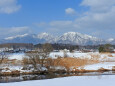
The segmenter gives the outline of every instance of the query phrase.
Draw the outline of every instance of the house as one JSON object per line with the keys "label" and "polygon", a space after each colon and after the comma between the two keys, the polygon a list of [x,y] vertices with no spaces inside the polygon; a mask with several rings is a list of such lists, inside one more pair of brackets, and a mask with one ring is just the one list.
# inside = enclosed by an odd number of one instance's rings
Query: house
{"label": "house", "polygon": [[59,50],[53,50],[53,52],[59,52]]}
{"label": "house", "polygon": [[93,49],[81,49],[80,51],[84,53],[93,52],[97,52],[97,50]]}
{"label": "house", "polygon": [[65,50],[60,50],[60,52],[70,52],[70,50],[64,49]]}

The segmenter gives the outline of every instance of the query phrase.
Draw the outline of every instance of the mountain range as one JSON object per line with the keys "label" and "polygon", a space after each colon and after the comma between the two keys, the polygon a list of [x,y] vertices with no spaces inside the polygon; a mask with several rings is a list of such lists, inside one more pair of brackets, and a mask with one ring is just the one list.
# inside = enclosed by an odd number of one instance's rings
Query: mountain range
{"label": "mountain range", "polygon": [[0,43],[31,43],[35,44],[42,43],[55,43],[70,44],[85,45],[95,45],[108,43],[115,44],[115,39],[112,38],[105,40],[100,39],[89,35],[83,34],[76,32],[67,32],[60,36],[54,36],[50,34],[46,33],[36,34],[28,34],[18,35],[10,37],[5,38],[1,40],[0,39]]}

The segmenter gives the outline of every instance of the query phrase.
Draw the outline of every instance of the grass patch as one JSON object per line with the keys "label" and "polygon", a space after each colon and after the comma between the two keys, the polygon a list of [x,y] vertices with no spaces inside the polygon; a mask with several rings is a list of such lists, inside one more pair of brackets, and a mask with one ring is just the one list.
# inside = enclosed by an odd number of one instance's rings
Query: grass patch
{"label": "grass patch", "polygon": [[95,58],[96,59],[90,58],[92,59],[84,58],[85,59],[77,58],[72,58],[68,57],[70,58],[60,58],[54,59],[50,59],[50,63],[52,63],[49,65],[54,66],[60,66],[64,67],[68,70],[72,67],[79,67],[92,64],[99,63],[99,60]]}

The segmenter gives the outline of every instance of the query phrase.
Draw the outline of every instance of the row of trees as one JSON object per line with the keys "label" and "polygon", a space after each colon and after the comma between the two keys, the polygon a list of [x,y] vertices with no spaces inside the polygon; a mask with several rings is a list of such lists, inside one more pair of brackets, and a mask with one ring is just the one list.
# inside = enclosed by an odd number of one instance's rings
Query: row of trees
{"label": "row of trees", "polygon": [[104,45],[99,47],[99,52],[113,52],[114,49],[111,44],[106,44]]}
{"label": "row of trees", "polygon": [[7,48],[5,47],[10,48],[17,49],[18,48],[22,48],[33,49],[34,47],[34,45],[30,43],[6,43],[4,44],[0,44],[0,48]]}
{"label": "row of trees", "polygon": [[[65,44],[58,44],[54,43],[56,44],[51,44],[51,46],[52,46],[54,50],[62,50],[67,49],[71,51],[77,49],[79,49],[79,46],[77,45]],[[35,47],[33,48],[42,48],[43,44],[37,44],[33,46]]]}

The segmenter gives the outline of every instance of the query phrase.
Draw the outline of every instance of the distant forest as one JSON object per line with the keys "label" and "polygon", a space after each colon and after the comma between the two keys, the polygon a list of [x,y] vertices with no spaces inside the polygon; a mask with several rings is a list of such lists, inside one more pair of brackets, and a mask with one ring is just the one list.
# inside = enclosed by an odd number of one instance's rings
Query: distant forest
{"label": "distant forest", "polygon": [[0,44],[0,48],[6,48],[4,47],[16,49],[19,48],[24,48],[31,49],[35,46],[33,44],[29,43],[7,43],[3,44]]}
{"label": "distant forest", "polygon": [[[60,50],[67,49],[71,51],[77,49],[97,49],[101,46],[105,46],[103,45],[86,45],[84,46],[78,45],[64,44],[51,44],[54,50]],[[42,48],[42,45],[44,44],[37,44],[33,46],[36,48]],[[114,47],[115,49],[115,45],[111,45]]]}
{"label": "distant forest", "polygon": [[[103,45],[86,45],[84,46],[78,45],[64,44],[51,44],[54,50],[60,50],[67,49],[71,51],[77,49],[97,49],[101,46],[105,46]],[[4,44],[0,44],[0,48],[2,48],[6,47],[15,49],[18,48],[24,48],[31,49],[38,48],[42,48],[42,45],[44,44],[38,44],[34,45],[30,43],[8,43]],[[115,49],[115,45],[111,45],[114,47]]]}

